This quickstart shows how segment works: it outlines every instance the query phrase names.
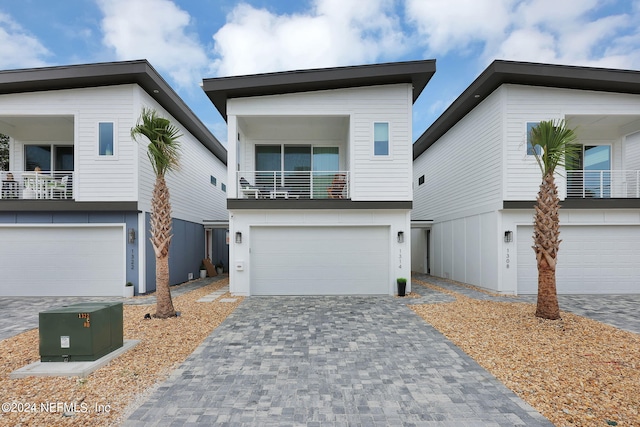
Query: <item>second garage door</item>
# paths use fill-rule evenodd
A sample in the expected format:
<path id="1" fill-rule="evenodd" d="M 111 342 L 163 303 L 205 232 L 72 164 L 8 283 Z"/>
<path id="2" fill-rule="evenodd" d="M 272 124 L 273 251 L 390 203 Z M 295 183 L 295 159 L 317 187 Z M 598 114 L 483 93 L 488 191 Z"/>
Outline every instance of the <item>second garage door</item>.
<path id="1" fill-rule="evenodd" d="M 561 243 L 558 258 L 558 265 L 556 274 L 557 290 L 559 294 L 640 293 L 640 230 L 640 226 L 612 225 L 610 226 L 561 226 Z M 533 227 L 521 225 L 518 229 L 518 294 L 537 294 L 537 269 L 532 241 Z"/>
<path id="2" fill-rule="evenodd" d="M 389 294 L 392 288 L 389 277 L 389 227 L 251 227 L 251 258 L 250 262 L 252 295 L 330 295 L 363 294 Z"/>
<path id="3" fill-rule="evenodd" d="M 125 273 L 124 232 L 122 226 L 84 226 L 20 226 L 0 227 L 0 295 L 9 296 L 122 296 Z"/>

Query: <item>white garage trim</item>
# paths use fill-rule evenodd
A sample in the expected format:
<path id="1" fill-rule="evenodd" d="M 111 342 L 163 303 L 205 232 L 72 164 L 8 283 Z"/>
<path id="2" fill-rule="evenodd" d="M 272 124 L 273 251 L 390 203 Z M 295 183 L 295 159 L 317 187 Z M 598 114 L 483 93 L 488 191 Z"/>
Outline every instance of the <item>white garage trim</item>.
<path id="1" fill-rule="evenodd" d="M 621 224 L 601 225 L 561 225 L 561 240 L 556 277 L 558 294 L 593 294 L 640 293 L 640 225 L 627 225 Z M 517 226 L 518 239 L 517 260 L 518 270 L 518 294 L 537 294 L 537 268 L 532 244 L 533 226 Z"/>
<path id="2" fill-rule="evenodd" d="M 335 295 L 358 294 L 389 294 L 393 291 L 390 278 L 390 226 L 360 226 L 356 227 L 352 226 L 252 226 L 250 230 L 251 240 L 250 253 L 251 295 Z"/>
<path id="3" fill-rule="evenodd" d="M 0 295 L 9 296 L 122 296 L 126 267 L 125 246 L 125 224 L 2 224 L 0 228 L 0 269 L 2 276 L 0 283 Z"/>

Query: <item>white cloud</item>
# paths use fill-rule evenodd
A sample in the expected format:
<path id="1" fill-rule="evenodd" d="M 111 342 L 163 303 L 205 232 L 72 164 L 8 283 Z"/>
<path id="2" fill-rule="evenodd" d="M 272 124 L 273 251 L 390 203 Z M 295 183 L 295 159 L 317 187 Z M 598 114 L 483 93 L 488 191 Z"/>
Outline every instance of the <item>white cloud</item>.
<path id="1" fill-rule="evenodd" d="M 227 18 L 227 23 L 214 34 L 216 60 L 211 71 L 219 76 L 247 74 L 274 71 L 368 63 L 383 57 L 397 57 L 406 51 L 404 39 L 397 16 L 393 14 L 394 1 L 388 0 L 369 0 L 364 8 L 360 0 L 314 0 L 312 9 L 305 14 L 277 15 L 263 9 L 258 9 L 246 4 L 238 4 Z"/>
<path id="2" fill-rule="evenodd" d="M 430 54 L 443 55 L 458 49 L 466 50 L 470 44 L 479 41 L 485 42 L 501 38 L 510 24 L 510 10 L 515 0 L 406 0 L 405 4 L 407 19 L 416 26 L 419 35 L 422 39 L 422 44 L 428 47 Z"/>
<path id="3" fill-rule="evenodd" d="M 207 65 L 208 59 L 194 32 L 189 32 L 192 17 L 169 0 L 99 0 L 98 4 L 104 14 L 102 22 L 104 44 L 113 49 L 118 60 L 147 59 L 155 67 L 167 73 L 177 85 L 184 87 L 191 86 L 202 79 L 202 71 Z"/>
<path id="4" fill-rule="evenodd" d="M 50 52 L 42 45 L 38 39 L 27 32 L 8 15 L 0 13 L 0 69 L 25 68 L 38 67 L 47 65 L 43 57 L 49 56 Z"/>

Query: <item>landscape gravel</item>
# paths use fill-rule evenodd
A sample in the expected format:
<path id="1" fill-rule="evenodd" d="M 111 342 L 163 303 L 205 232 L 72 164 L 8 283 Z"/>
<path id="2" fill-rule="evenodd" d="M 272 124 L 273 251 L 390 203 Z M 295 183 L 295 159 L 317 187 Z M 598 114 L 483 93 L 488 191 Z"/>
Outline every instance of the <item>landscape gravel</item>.
<path id="1" fill-rule="evenodd" d="M 242 297 L 235 297 L 235 302 L 220 302 L 221 298 L 230 298 L 229 292 L 212 302 L 196 302 L 201 298 L 228 284 L 228 279 L 223 279 L 201 288 L 173 298 L 174 306 L 181 316 L 163 320 L 157 319 L 144 319 L 145 314 L 155 312 L 155 305 L 123 305 L 124 338 L 140 340 L 138 345 L 87 377 L 30 377 L 22 379 L 10 379 L 9 375 L 12 371 L 39 360 L 38 333 L 37 329 L 0 341 L 0 398 L 3 408 L 0 412 L 0 426 L 103 426 L 118 425 L 144 398 L 161 381 L 194 351 L 197 347 L 242 301 Z"/>
<path id="2" fill-rule="evenodd" d="M 455 292 L 424 282 L 420 283 L 430 288 L 456 297 L 455 302 L 415 305 L 411 308 L 529 404 L 558 426 L 603 426 L 640 427 L 640 335 L 613 327 L 572 313 L 562 312 L 562 319 L 555 321 L 545 320 L 535 317 L 535 305 L 530 303 L 492 301 L 472 299 Z"/>

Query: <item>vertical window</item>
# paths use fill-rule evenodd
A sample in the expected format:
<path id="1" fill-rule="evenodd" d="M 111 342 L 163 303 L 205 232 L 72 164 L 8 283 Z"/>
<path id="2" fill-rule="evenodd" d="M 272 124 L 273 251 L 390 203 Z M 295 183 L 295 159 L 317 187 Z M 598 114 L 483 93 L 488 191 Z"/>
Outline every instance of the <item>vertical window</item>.
<path id="1" fill-rule="evenodd" d="M 424 184 L 425 180 L 425 175 L 423 175 L 418 178 L 418 184 L 419 186 Z"/>
<path id="2" fill-rule="evenodd" d="M 221 190 L 224 192 L 226 192 L 226 185 L 223 183 L 221 183 Z"/>
<path id="3" fill-rule="evenodd" d="M 389 123 L 383 122 L 375 122 L 374 125 L 374 156 L 389 156 Z"/>
<path id="4" fill-rule="evenodd" d="M 536 146 L 534 150 L 531 130 L 539 124 L 539 122 L 527 122 L 526 126 L 527 136 L 526 134 L 527 146 L 527 155 L 535 155 L 533 154 L 541 155 L 542 151 L 540 146 Z"/>
<path id="5" fill-rule="evenodd" d="M 214 176 L 210 176 L 210 183 L 215 186 L 217 185 L 217 180 Z"/>
<path id="6" fill-rule="evenodd" d="M 101 156 L 114 156 L 114 123 L 110 122 L 100 122 L 98 125 L 98 154 Z"/>

